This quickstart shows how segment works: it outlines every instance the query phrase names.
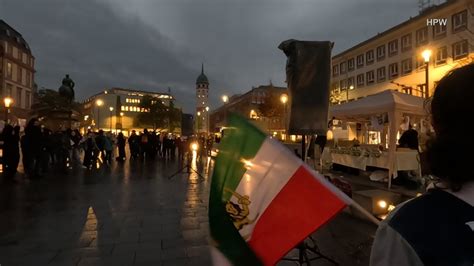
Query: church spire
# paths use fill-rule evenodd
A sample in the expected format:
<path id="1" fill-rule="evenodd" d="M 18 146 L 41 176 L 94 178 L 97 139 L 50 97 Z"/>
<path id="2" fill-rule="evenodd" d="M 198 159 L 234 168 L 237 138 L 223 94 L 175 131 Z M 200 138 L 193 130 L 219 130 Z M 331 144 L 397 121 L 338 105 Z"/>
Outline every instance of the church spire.
<path id="1" fill-rule="evenodd" d="M 201 74 L 204 74 L 204 67 L 202 62 L 202 70 Z"/>

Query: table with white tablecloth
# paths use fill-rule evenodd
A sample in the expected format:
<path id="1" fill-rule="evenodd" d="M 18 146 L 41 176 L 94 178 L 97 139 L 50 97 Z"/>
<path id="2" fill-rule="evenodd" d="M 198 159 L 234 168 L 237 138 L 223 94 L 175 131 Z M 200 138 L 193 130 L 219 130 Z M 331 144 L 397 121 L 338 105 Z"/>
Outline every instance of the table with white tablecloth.
<path id="1" fill-rule="evenodd" d="M 367 156 L 362 153 L 358 156 L 350 154 L 345 154 L 341 153 L 331 152 L 330 149 L 325 149 L 322 156 L 322 159 L 329 162 L 346 166 L 358 169 L 365 171 L 367 167 L 374 167 L 386 169 L 389 169 L 389 165 L 388 152 L 382 152 L 379 157 L 371 156 Z M 405 150 L 401 151 L 396 151 L 395 166 L 396 171 L 409 171 L 411 170 L 420 171 L 419 156 L 418 152 L 414 150 Z"/>

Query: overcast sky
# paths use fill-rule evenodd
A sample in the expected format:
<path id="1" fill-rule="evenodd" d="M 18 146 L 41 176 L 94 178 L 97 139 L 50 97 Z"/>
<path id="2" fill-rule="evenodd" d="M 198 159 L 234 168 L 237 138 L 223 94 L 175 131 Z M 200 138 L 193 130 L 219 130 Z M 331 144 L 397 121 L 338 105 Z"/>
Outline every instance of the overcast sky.
<path id="1" fill-rule="evenodd" d="M 286 57 L 277 47 L 280 42 L 291 38 L 305 40 L 329 40 L 335 42 L 335 54 L 418 14 L 417 0 L 0 0 L 0 17 L 20 32 L 30 45 L 36 60 L 36 82 L 41 87 L 57 89 L 64 74 L 69 73 L 76 83 L 76 94 L 79 101 L 107 87 L 122 87 L 156 91 L 166 91 L 168 86 L 186 112 L 192 112 L 195 102 L 195 81 L 201 70 L 201 62 L 204 62 L 205 72 L 210 81 L 211 108 L 218 105 L 221 94 L 232 94 L 248 91 L 251 87 L 266 84 L 271 80 L 274 85 L 284 86 Z"/>

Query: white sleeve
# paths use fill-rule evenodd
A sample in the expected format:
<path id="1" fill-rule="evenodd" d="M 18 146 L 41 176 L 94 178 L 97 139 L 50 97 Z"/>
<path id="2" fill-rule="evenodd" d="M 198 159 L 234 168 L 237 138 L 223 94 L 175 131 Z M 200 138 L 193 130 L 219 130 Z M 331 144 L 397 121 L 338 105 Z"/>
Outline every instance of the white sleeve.
<path id="1" fill-rule="evenodd" d="M 372 247 L 370 261 L 370 266 L 422 266 L 423 264 L 421 260 L 415 251 L 409 243 L 395 230 L 386 221 L 382 222 L 377 230 L 374 242 Z"/>

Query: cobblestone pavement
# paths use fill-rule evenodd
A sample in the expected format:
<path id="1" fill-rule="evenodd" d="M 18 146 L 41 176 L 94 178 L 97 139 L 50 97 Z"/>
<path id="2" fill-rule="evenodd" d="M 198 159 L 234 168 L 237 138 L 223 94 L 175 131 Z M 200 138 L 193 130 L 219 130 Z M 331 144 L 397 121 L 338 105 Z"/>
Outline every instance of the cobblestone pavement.
<path id="1" fill-rule="evenodd" d="M 204 159 L 192 166 L 205 176 L 202 180 L 195 174 L 179 174 L 170 179 L 168 178 L 182 166 L 176 161 L 165 161 L 147 162 L 135 161 L 116 164 L 91 171 L 75 170 L 69 175 L 52 173 L 39 180 L 30 181 L 19 178 L 16 184 L 1 182 L 0 187 L 0 266 L 21 265 L 72 265 L 76 266 L 99 265 L 211 265 L 208 249 L 208 226 L 207 209 L 210 179 L 208 175 L 208 169 L 212 168 L 212 160 Z M 342 213 L 314 235 L 321 251 L 343 265 L 367 265 L 369 253 L 375 226 Z M 323 260 L 317 260 L 314 265 L 331 265 Z M 296 265 L 291 262 L 283 262 L 278 265 Z"/>

